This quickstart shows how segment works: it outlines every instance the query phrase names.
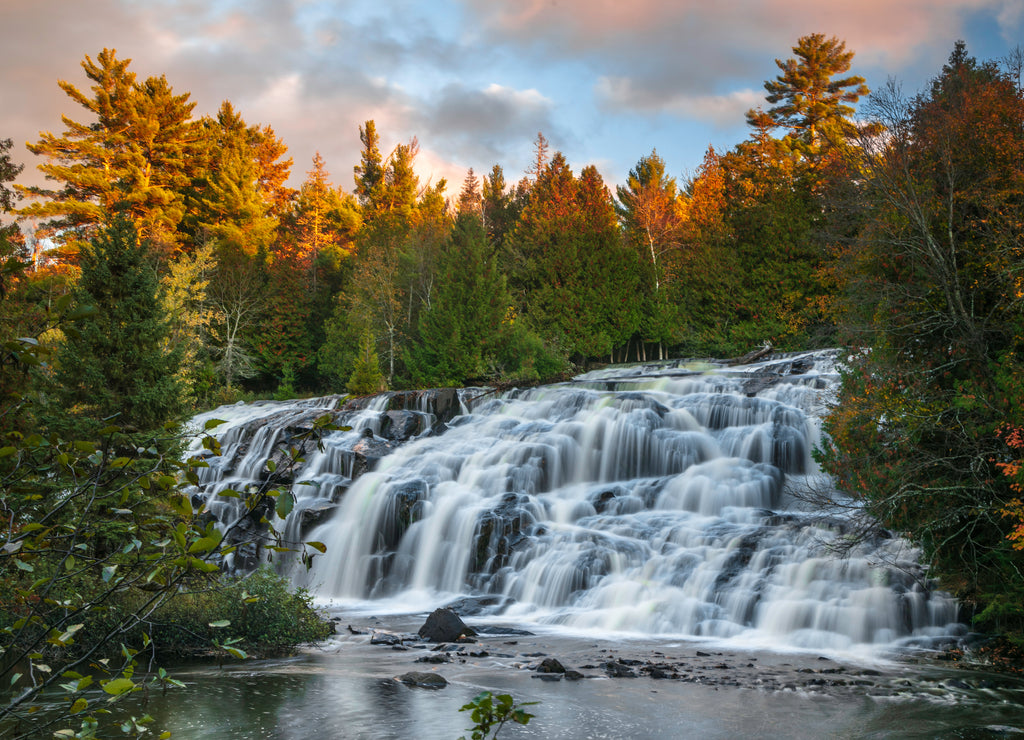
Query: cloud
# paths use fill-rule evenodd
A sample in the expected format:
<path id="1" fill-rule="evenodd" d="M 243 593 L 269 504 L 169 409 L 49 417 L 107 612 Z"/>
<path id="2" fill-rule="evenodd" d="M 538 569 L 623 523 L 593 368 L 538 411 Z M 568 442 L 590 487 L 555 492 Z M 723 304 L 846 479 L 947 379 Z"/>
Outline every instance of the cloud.
<path id="1" fill-rule="evenodd" d="M 998 14 L 1004 33 L 1019 29 L 1024 13 L 1018 0 L 866 0 L 856 3 L 821 2 L 817 0 L 733 0 L 724 4 L 698 0 L 560 0 L 465 0 L 465 4 L 497 43 L 515 43 L 532 53 L 534 60 L 587 57 L 602 78 L 633 78 L 635 86 L 667 90 L 666 81 L 674 78 L 677 89 L 689 94 L 709 94 L 738 79 L 774 73 L 773 59 L 786 57 L 799 36 L 817 32 L 841 37 L 856 54 L 855 67 L 898 68 L 923 55 L 944 60 L 956 39 L 962 37 L 971 18 L 978 13 Z"/>
<path id="2" fill-rule="evenodd" d="M 468 163 L 478 170 L 506 157 L 509 147 L 530 144 L 535 138 L 538 131 L 544 131 L 549 138 L 559 130 L 553 119 L 553 101 L 534 89 L 518 90 L 492 82 L 479 90 L 456 82 L 445 86 L 435 94 L 419 102 L 418 128 L 424 132 L 421 138 L 430 141 L 437 148 Z"/>
<path id="3" fill-rule="evenodd" d="M 603 77 L 598 80 L 595 90 L 602 105 L 609 110 L 625 109 L 638 113 L 668 113 L 678 117 L 702 121 L 718 126 L 730 126 L 744 120 L 744 113 L 764 103 L 764 91 L 746 88 L 722 94 L 688 94 L 680 92 L 666 95 L 662 91 L 643 87 L 631 79 L 619 77 Z"/>

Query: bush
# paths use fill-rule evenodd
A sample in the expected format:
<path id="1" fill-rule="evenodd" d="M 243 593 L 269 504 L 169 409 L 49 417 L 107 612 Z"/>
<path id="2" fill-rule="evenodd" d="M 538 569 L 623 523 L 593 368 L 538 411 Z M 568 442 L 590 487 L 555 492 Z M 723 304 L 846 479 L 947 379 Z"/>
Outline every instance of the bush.
<path id="1" fill-rule="evenodd" d="M 244 577 L 226 577 L 217 585 L 205 584 L 201 590 L 181 593 L 161 606 L 150 619 L 138 626 L 135 635 L 126 636 L 129 641 L 140 642 L 143 631 L 149 635 L 159 654 L 183 656 L 207 655 L 217 652 L 216 645 L 228 644 L 248 654 L 279 654 L 291 652 L 298 644 L 321 641 L 333 633 L 333 627 L 313 605 L 311 595 L 304 589 L 292 590 L 287 579 L 274 573 L 269 567 L 263 567 Z"/>

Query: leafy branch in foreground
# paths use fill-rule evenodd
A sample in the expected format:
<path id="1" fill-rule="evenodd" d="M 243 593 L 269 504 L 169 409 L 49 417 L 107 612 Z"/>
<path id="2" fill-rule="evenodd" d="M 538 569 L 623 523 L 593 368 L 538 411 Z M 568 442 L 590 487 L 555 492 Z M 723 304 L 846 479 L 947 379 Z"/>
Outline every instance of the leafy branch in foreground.
<path id="1" fill-rule="evenodd" d="M 511 695 L 506 694 L 494 695 L 488 691 L 484 691 L 476 696 L 471 702 L 461 707 L 459 711 L 470 711 L 474 726 L 469 728 L 471 740 L 484 740 L 496 738 L 502 727 L 510 721 L 525 726 L 535 715 L 525 712 L 523 707 L 534 705 L 540 702 L 524 702 L 516 703 Z M 466 740 L 465 735 L 459 740 Z"/>
<path id="2" fill-rule="evenodd" d="M 0 443 L 0 666 L 0 685 L 12 692 L 0 707 L 0 736 L 24 737 L 45 731 L 69 733 L 68 720 L 81 721 L 76 737 L 95 737 L 101 716 L 110 712 L 110 703 L 150 686 L 168 687 L 176 684 L 161 673 L 147 680 L 138 678 L 140 650 L 155 656 L 160 647 L 150 636 L 155 627 L 165 637 L 166 610 L 182 598 L 223 589 L 218 563 L 235 549 L 202 506 L 195 506 L 187 489 L 207 463 L 196 457 L 180 463 L 167 440 L 132 449 L 121 430 L 108 426 L 99 442 L 65 441 L 55 436 L 9 432 Z M 290 509 L 290 493 L 272 488 L 275 475 L 258 490 L 245 496 L 228 490 L 242 501 L 238 520 L 259 511 Z M 232 656 L 244 657 L 237 636 L 209 642 Z M 263 595 L 243 592 L 241 618 Z M 280 471 L 303 462 L 298 450 L 292 447 Z M 264 585 L 260 589 L 279 603 L 282 595 Z M 209 627 L 224 628 L 231 622 L 218 616 Z M 128 721 L 129 733 L 142 727 L 143 718 Z M 318 434 L 330 424 L 324 418 L 308 434 Z M 206 436 L 203 446 L 216 452 L 216 439 Z M 63 690 L 62 710 L 52 697 Z M 303 546 L 303 559 L 312 557 Z"/>

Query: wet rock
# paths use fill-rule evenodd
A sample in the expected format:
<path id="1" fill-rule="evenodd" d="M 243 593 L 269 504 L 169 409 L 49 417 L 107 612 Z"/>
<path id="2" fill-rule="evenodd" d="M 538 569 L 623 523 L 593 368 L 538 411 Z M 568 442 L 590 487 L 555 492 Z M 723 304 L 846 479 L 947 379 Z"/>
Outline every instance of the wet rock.
<path id="1" fill-rule="evenodd" d="M 404 674 L 395 679 L 407 686 L 431 689 L 440 689 L 445 687 L 448 683 L 444 677 L 437 673 L 412 671 Z"/>
<path id="2" fill-rule="evenodd" d="M 305 532 L 326 519 L 337 507 L 337 503 L 320 503 L 308 507 L 302 510 L 300 516 L 301 516 L 300 523 L 302 531 Z"/>
<path id="3" fill-rule="evenodd" d="M 371 630 L 371 636 L 370 645 L 386 645 L 393 646 L 402 644 L 402 636 L 398 634 L 381 630 Z"/>
<path id="4" fill-rule="evenodd" d="M 606 674 L 610 677 L 616 678 L 635 677 L 637 675 L 633 669 L 626 665 L 618 661 L 609 661 L 602 665 Z"/>
<path id="5" fill-rule="evenodd" d="M 425 624 L 417 631 L 420 637 L 431 642 L 456 642 L 460 637 L 476 635 L 475 631 L 468 627 L 455 612 L 449 609 L 437 609 L 428 616 Z"/>
<path id="6" fill-rule="evenodd" d="M 565 679 L 573 681 L 580 680 L 585 678 L 584 674 L 581 673 L 575 670 L 570 669 L 566 671 L 564 675 Z"/>
<path id="7" fill-rule="evenodd" d="M 381 436 L 389 440 L 397 442 L 404 442 L 420 434 L 424 428 L 424 418 L 422 414 L 405 410 L 390 410 L 384 414 L 381 427 Z"/>
<path id="8" fill-rule="evenodd" d="M 488 596 L 472 596 L 459 599 L 448 604 L 446 607 L 461 615 L 471 616 L 480 614 L 493 607 L 499 607 L 505 604 L 507 600 L 504 596 L 492 595 Z M 478 630 L 480 634 L 516 634 L 525 635 L 530 633 L 509 628 L 493 627 L 482 627 Z"/>
<path id="9" fill-rule="evenodd" d="M 565 667 L 556 659 L 548 657 L 544 659 L 537 667 L 536 671 L 539 673 L 551 673 L 564 674 L 566 671 Z"/>
<path id="10" fill-rule="evenodd" d="M 439 653 L 417 658 L 415 662 L 419 663 L 436 664 L 442 664 L 450 662 L 450 658 L 448 654 L 444 653 Z"/>

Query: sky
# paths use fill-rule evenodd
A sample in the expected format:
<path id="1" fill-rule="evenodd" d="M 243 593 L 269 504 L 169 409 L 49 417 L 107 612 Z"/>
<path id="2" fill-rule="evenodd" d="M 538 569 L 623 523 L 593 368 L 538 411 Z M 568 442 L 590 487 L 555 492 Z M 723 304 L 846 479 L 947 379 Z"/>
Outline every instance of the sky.
<path id="1" fill-rule="evenodd" d="M 542 131 L 554 151 L 562 151 L 575 171 L 593 163 L 611 186 L 622 183 L 637 161 L 655 149 L 681 183 L 696 172 L 709 145 L 725 152 L 747 136 L 744 112 L 765 104 L 763 83 L 780 73 L 774 60 L 790 58 L 798 38 L 815 32 L 840 38 L 856 53 L 851 71 L 879 90 L 892 77 L 908 92 L 917 92 L 938 73 L 959 38 L 979 60 L 1000 59 L 1024 40 L 1024 0 L 430 0 L 0 0 L 0 139 L 13 138 L 12 158 L 27 165 L 19 182 L 41 185 L 36 158 L 22 146 L 44 131 L 63 133 L 62 114 L 82 123 L 92 119 L 57 86 L 58 79 L 88 88 L 81 61 L 113 47 L 140 79 L 164 75 L 176 93 L 190 92 L 195 116 L 214 113 L 228 99 L 248 123 L 271 125 L 294 159 L 291 184 L 298 187 L 319 151 L 335 184 L 353 190 L 352 169 L 359 159 L 359 125 L 373 118 L 385 151 L 416 136 L 421 147 L 416 168 L 423 184 L 447 177 L 449 195 L 456 195 L 468 168 L 481 175 L 500 163 L 509 182 L 517 181 L 529 166 L 537 133 Z"/>

